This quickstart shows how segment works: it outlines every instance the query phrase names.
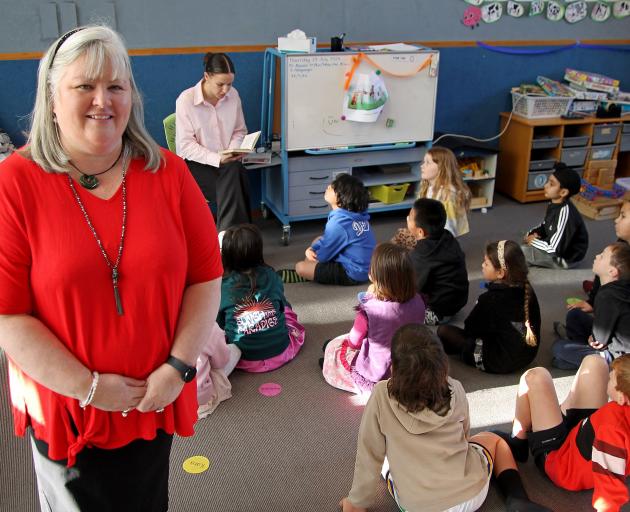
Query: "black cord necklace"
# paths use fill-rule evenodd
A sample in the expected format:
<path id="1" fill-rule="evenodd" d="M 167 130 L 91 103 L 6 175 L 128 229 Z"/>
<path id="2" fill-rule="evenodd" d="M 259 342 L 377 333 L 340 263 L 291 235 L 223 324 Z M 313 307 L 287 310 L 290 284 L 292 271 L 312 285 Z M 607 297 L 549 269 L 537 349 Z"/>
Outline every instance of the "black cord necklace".
<path id="1" fill-rule="evenodd" d="M 109 171 L 114 168 L 119 161 L 123 153 L 124 149 L 124 144 L 117 158 L 110 167 L 105 170 L 98 173 L 90 174 L 85 173 L 79 169 L 73 162 L 69 160 L 68 162 L 74 169 L 80 173 L 79 181 L 80 185 L 86 189 L 91 190 L 95 189 L 99 186 L 100 182 L 97 177 L 98 176 L 108 172 Z"/>

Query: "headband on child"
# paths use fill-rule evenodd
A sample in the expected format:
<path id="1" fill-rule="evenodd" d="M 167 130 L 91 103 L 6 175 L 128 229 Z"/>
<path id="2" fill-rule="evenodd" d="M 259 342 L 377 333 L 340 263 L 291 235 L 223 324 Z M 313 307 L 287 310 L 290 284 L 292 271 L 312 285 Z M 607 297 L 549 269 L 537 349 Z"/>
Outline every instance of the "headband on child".
<path id="1" fill-rule="evenodd" d="M 498 242 L 497 247 L 497 254 L 501 269 L 505 271 L 507 271 L 507 269 L 505 261 L 505 256 L 504 256 L 506 240 L 502 240 Z"/>

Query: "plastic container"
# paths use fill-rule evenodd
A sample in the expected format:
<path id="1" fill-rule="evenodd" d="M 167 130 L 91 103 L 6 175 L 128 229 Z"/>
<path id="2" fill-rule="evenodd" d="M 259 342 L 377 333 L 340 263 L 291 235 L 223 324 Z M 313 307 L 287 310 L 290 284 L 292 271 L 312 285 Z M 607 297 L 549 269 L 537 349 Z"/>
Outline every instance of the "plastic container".
<path id="1" fill-rule="evenodd" d="M 584 174 L 584 167 L 572 167 L 572 171 L 573 170 L 582 178 Z"/>
<path id="2" fill-rule="evenodd" d="M 542 172 L 530 172 L 528 176 L 528 183 L 527 190 L 538 190 L 543 188 L 553 171 L 546 171 Z"/>
<path id="3" fill-rule="evenodd" d="M 595 146 L 591 147 L 590 160 L 611 160 L 613 156 L 614 151 L 617 145 L 602 145 L 600 146 Z"/>
<path id="4" fill-rule="evenodd" d="M 595 124 L 593 127 L 593 134 L 592 143 L 593 145 L 602 144 L 610 144 L 615 142 L 618 134 L 621 128 L 621 124 Z"/>
<path id="5" fill-rule="evenodd" d="M 622 133 L 619 149 L 620 151 L 625 152 L 630 151 L 630 132 L 628 133 Z"/>
<path id="6" fill-rule="evenodd" d="M 590 148 L 584 147 L 578 148 L 569 148 L 561 150 L 561 156 L 560 160 L 568 166 L 580 166 L 584 165 L 589 149 Z"/>
<path id="7" fill-rule="evenodd" d="M 402 202 L 407 191 L 411 183 L 399 183 L 401 184 L 381 185 L 373 186 L 369 187 L 369 192 L 372 199 L 375 199 L 385 204 L 394 204 Z"/>
<path id="8" fill-rule="evenodd" d="M 512 90 L 512 109 L 517 114 L 527 118 L 548 118 L 559 117 L 566 114 L 572 102 L 573 97 L 547 96 L 529 96 L 521 94 Z"/>
<path id="9" fill-rule="evenodd" d="M 630 123 L 624 123 L 622 126 L 622 133 L 630 133 Z"/>
<path id="10" fill-rule="evenodd" d="M 562 141 L 563 148 L 572 147 L 576 147 L 587 146 L 589 139 L 588 134 L 583 136 L 564 137 Z"/>
<path id="11" fill-rule="evenodd" d="M 533 140 L 532 145 L 532 149 L 552 149 L 558 147 L 560 141 L 560 137 L 541 137 Z"/>
<path id="12" fill-rule="evenodd" d="M 543 160 L 530 160 L 529 171 L 534 172 L 552 169 L 556 162 L 556 159 L 547 159 Z"/>

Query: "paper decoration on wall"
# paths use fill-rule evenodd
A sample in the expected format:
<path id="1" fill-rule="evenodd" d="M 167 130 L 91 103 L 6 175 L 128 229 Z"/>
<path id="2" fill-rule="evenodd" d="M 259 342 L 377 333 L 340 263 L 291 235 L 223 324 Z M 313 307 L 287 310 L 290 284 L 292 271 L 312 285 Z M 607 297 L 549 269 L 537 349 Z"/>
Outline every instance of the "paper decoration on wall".
<path id="1" fill-rule="evenodd" d="M 481 12 L 482 20 L 486 23 L 493 23 L 497 21 L 501 18 L 503 11 L 503 5 L 498 2 L 491 2 L 493 3 L 486 4 L 481 8 Z"/>
<path id="2" fill-rule="evenodd" d="M 478 26 L 479 26 L 479 22 L 481 18 L 481 8 L 473 6 L 470 6 L 465 9 L 462 20 L 461 20 L 464 25 L 473 29 Z"/>
<path id="3" fill-rule="evenodd" d="M 612 9 L 610 5 L 606 3 L 602 2 L 597 2 L 594 6 L 591 12 L 591 16 L 592 20 L 599 22 L 606 21 L 610 17 L 612 13 Z"/>
<path id="4" fill-rule="evenodd" d="M 579 1 L 573 2 L 566 7 L 565 14 L 565 20 L 569 23 L 573 24 L 583 20 L 588 14 L 588 7 L 586 1 Z"/>
<path id="5" fill-rule="evenodd" d="M 534 16 L 542 14 L 544 11 L 545 6 L 545 2 L 542 0 L 532 0 L 529 11 L 529 16 Z"/>
<path id="6" fill-rule="evenodd" d="M 630 0 L 492 0 L 464 0 L 468 5 L 465 10 L 461 21 L 466 27 L 475 28 L 482 19 L 485 23 L 494 23 L 502 17 L 504 10 L 507 15 L 517 18 L 524 16 L 526 12 L 528 16 L 544 15 L 548 20 L 556 22 L 563 19 L 570 24 L 578 23 L 589 16 L 589 10 L 591 19 L 598 22 L 603 22 L 612 17 L 622 19 L 630 16 Z"/>
<path id="7" fill-rule="evenodd" d="M 614 3 L 613 8 L 613 16 L 619 19 L 624 18 L 630 15 L 630 1 L 623 0 L 619 0 Z"/>
<path id="8" fill-rule="evenodd" d="M 553 21 L 559 21 L 563 19 L 564 15 L 565 8 L 559 1 L 552 0 L 547 3 L 546 16 L 548 20 Z"/>
<path id="9" fill-rule="evenodd" d="M 525 12 L 525 9 L 523 5 L 517 2 L 510 0 L 507 4 L 506 11 L 508 15 L 517 18 L 523 16 Z"/>

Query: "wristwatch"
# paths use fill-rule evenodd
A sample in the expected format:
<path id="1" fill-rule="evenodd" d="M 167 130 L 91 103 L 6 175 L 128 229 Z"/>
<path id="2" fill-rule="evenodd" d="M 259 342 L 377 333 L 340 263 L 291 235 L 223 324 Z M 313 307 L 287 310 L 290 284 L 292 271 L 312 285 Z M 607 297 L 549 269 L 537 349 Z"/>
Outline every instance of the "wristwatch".
<path id="1" fill-rule="evenodd" d="M 189 366 L 184 362 L 177 358 L 171 355 L 167 360 L 165 364 L 168 364 L 174 368 L 180 373 L 182 380 L 186 383 L 191 382 L 194 378 L 196 376 L 197 370 L 194 366 Z"/>

